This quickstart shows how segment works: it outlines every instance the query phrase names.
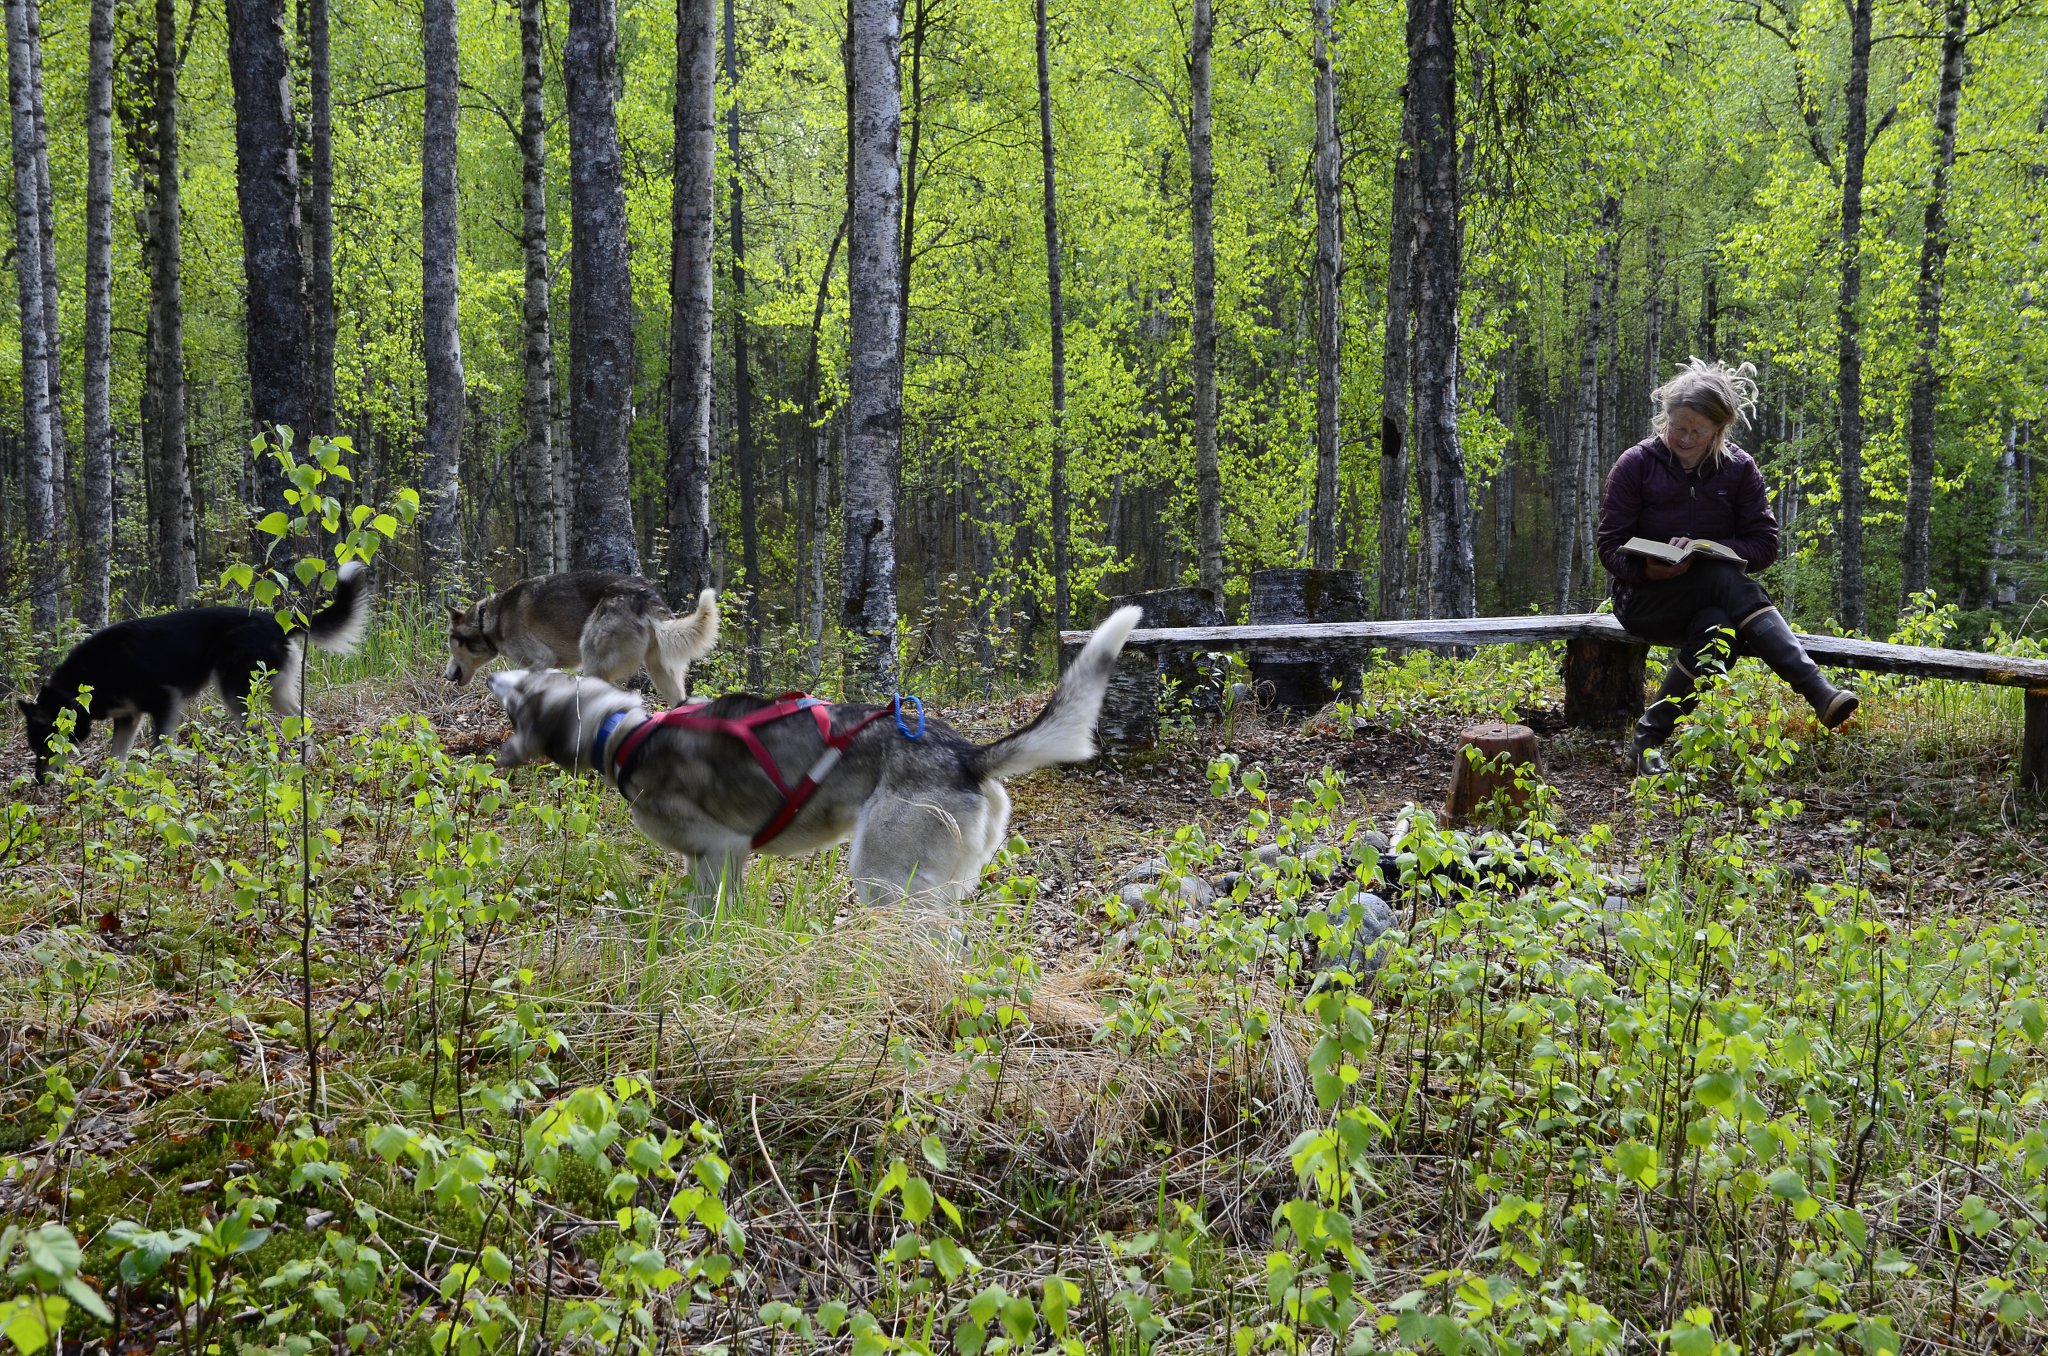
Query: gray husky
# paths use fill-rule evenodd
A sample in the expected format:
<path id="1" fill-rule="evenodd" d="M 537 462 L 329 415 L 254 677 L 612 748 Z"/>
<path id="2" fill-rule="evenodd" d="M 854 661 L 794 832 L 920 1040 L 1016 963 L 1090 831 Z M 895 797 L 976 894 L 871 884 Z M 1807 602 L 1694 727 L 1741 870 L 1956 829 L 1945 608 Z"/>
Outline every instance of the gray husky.
<path id="1" fill-rule="evenodd" d="M 692 859 L 692 904 L 702 917 L 715 911 L 721 891 L 735 898 L 751 851 L 802 857 L 851 838 L 849 871 L 865 902 L 908 901 L 948 908 L 969 893 L 1005 837 L 1011 803 L 1001 780 L 1035 769 L 1086 760 L 1095 753 L 1094 732 L 1113 665 L 1142 611 L 1134 606 L 1120 609 L 1098 628 L 1035 721 L 989 745 L 978 745 L 899 702 L 879 707 L 736 694 L 658 717 L 647 714 L 639 697 L 594 678 L 549 671 L 508 671 L 491 676 L 490 688 L 506 707 L 514 730 L 498 755 L 503 768 L 545 759 L 573 772 L 595 771 L 627 796 L 635 826 L 654 841 Z"/>
<path id="2" fill-rule="evenodd" d="M 583 672 L 616 683 L 626 683 L 645 666 L 657 692 L 671 703 L 685 696 L 689 665 L 714 649 L 720 628 L 715 590 L 701 591 L 694 612 L 675 618 L 655 585 L 637 577 L 601 571 L 577 571 L 525 579 L 464 609 L 448 605 L 450 659 L 444 677 L 458 685 L 466 684 L 479 667 L 500 655 L 523 667 L 578 666 Z"/>

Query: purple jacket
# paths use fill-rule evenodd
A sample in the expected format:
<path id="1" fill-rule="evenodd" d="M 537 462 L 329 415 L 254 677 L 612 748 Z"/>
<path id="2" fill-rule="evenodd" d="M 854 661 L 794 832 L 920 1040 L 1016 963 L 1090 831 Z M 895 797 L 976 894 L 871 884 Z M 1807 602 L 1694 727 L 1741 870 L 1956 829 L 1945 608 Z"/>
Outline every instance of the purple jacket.
<path id="1" fill-rule="evenodd" d="M 1767 567 L 1779 556 L 1779 531 L 1761 474 L 1752 456 L 1729 443 L 1720 459 L 1710 457 L 1689 473 L 1658 438 L 1650 438 L 1623 452 L 1606 479 L 1597 537 L 1600 558 L 1619 586 L 1648 583 L 1644 559 L 1620 551 L 1625 541 L 1638 536 L 1662 542 L 1678 536 L 1710 539 L 1729 547 L 1743 557 L 1751 574 Z"/>

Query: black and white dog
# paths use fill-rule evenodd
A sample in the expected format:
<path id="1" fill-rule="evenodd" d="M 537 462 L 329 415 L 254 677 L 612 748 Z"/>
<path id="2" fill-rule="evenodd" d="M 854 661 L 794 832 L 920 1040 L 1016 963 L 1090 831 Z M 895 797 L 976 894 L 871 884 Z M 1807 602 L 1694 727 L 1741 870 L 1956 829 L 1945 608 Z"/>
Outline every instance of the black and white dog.
<path id="1" fill-rule="evenodd" d="M 254 679 L 261 669 L 273 671 L 270 704 L 279 715 L 297 715 L 301 704 L 299 655 L 305 641 L 328 653 L 347 654 L 357 645 L 369 616 L 369 582 L 361 561 L 342 565 L 334 598 L 300 631 L 286 633 L 270 612 L 223 606 L 192 608 L 116 623 L 81 641 L 52 674 L 35 702 L 20 702 L 39 783 L 47 774 L 51 740 L 59 713 L 68 706 L 77 712 L 71 737 L 75 746 L 83 746 L 95 721 L 113 723 L 112 755 L 117 761 L 128 756 L 144 715 L 151 719 L 154 740 L 159 743 L 179 725 L 185 705 L 212 681 L 235 714 L 244 715 Z"/>
<path id="2" fill-rule="evenodd" d="M 794 858 L 852 839 L 848 869 L 865 902 L 903 901 L 949 908 L 973 889 L 981 871 L 1005 840 L 1010 804 L 1002 779 L 1040 768 L 1084 761 L 1095 753 L 1094 733 L 1116 658 L 1142 612 L 1134 606 L 1119 610 L 1097 629 L 1035 721 L 989 745 L 977 745 L 919 711 L 914 729 L 888 718 L 892 708 L 848 703 L 797 712 L 758 724 L 747 719 L 788 703 L 742 693 L 723 697 L 689 712 L 693 725 L 671 725 L 646 714 L 640 698 L 599 679 L 547 670 L 502 672 L 488 681 L 511 718 L 513 733 L 498 754 L 501 767 L 546 759 L 573 772 L 595 771 L 626 794 L 635 826 L 647 837 L 692 859 L 693 907 L 704 917 L 739 890 L 748 856 L 756 850 Z M 770 775 L 771 763 L 784 783 L 814 783 L 797 813 Z"/>

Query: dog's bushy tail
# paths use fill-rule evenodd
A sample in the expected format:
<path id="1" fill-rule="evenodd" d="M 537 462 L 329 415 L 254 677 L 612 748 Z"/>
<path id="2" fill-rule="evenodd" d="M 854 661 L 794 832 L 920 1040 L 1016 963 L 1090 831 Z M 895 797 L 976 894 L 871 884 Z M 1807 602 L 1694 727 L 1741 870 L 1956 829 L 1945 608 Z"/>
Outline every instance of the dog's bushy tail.
<path id="1" fill-rule="evenodd" d="M 1140 620 L 1142 609 L 1132 605 L 1119 610 L 1097 628 L 1082 652 L 1062 676 L 1051 700 L 1032 724 L 976 751 L 972 770 L 981 779 L 998 779 L 1053 765 L 1082 762 L 1096 754 L 1095 729 L 1113 669 L 1127 637 Z"/>
<path id="2" fill-rule="evenodd" d="M 700 591 L 694 612 L 655 623 L 656 641 L 663 664 L 680 678 L 692 663 L 708 654 L 714 649 L 719 637 L 720 621 L 716 590 L 708 588 Z"/>
<path id="3" fill-rule="evenodd" d="M 316 649 L 339 655 L 351 654 L 361 640 L 369 618 L 370 590 L 367 569 L 361 561 L 349 561 L 340 567 L 335 595 L 328 605 L 312 617 L 308 627 L 311 643 Z"/>

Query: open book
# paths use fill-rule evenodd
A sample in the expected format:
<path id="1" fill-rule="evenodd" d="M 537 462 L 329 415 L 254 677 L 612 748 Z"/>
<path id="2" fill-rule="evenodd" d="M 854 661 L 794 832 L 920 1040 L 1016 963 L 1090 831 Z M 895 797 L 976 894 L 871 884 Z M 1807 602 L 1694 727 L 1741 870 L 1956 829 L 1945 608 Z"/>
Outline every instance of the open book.
<path id="1" fill-rule="evenodd" d="M 1667 543 L 1634 536 L 1621 547 L 1622 552 L 1660 561 L 1673 567 L 1694 556 L 1704 556 L 1744 564 L 1743 558 L 1735 551 L 1714 541 L 1703 539 L 1692 539 L 1688 547 L 1680 548 Z"/>

